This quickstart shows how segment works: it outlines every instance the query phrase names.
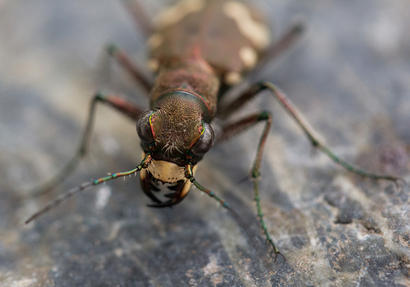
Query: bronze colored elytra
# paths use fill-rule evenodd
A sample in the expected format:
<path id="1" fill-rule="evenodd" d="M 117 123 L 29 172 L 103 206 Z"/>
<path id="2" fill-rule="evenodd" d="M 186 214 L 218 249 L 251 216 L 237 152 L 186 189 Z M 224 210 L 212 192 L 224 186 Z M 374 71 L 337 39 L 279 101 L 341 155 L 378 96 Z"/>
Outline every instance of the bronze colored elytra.
<path id="1" fill-rule="evenodd" d="M 302 129 L 314 147 L 325 153 L 329 158 L 349 171 L 365 177 L 389 180 L 396 182 L 400 179 L 389 175 L 379 175 L 356 168 L 338 157 L 316 137 L 314 132 L 285 94 L 269 82 L 258 82 L 247 86 L 233 101 L 220 103 L 226 92 L 245 78 L 249 81 L 260 71 L 267 62 L 289 47 L 301 33 L 303 27 L 299 24 L 292 27 L 277 41 L 271 44 L 269 29 L 258 12 L 241 2 L 233 0 L 183 0 L 160 15 L 156 24 L 151 23 L 136 2 L 129 6 L 136 22 L 146 37 L 150 50 L 150 65 L 156 77 L 154 83 L 129 58 L 125 53 L 114 46 L 110 46 L 108 51 L 146 91 L 149 96 L 150 106 L 148 111 L 116 95 L 104 95 L 98 92 L 91 102 L 89 116 L 83 137 L 77 153 L 62 171 L 48 183 L 40 189 L 42 193 L 59 183 L 74 169 L 80 159 L 86 152 L 97 103 L 105 103 L 122 113 L 137 121 L 137 130 L 144 153 L 142 161 L 136 168 L 126 172 L 116 173 L 83 184 L 62 195 L 28 219 L 27 223 L 59 204 L 72 195 L 89 187 L 117 178 L 140 172 L 140 180 L 143 191 L 152 201 L 151 207 L 168 207 L 176 204 L 185 198 L 193 184 L 201 191 L 216 199 L 225 207 L 231 209 L 224 201 L 196 181 L 194 171 L 198 163 L 213 144 L 226 140 L 263 121 L 265 126 L 259 141 L 251 173 L 255 201 L 260 224 L 268 241 L 276 254 L 280 253 L 270 236 L 265 224 L 259 197 L 258 183 L 264 146 L 271 127 L 272 116 L 266 111 L 252 114 L 236 121 L 226 122 L 231 116 L 261 92 L 267 90 L 272 94 Z M 215 130 L 214 118 L 220 118 L 224 123 Z M 159 190 L 161 185 L 165 185 L 168 193 Z M 160 199 L 159 194 L 166 198 L 165 202 Z"/>

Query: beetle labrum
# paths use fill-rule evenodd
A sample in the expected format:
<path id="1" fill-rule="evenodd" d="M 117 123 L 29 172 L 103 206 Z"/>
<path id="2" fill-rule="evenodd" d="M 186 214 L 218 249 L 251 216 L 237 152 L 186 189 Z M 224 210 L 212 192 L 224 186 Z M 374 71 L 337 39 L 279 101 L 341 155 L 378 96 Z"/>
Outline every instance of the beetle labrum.
<path id="1" fill-rule="evenodd" d="M 58 175 L 39 190 L 46 191 L 62 181 L 75 167 L 79 161 L 86 153 L 97 104 L 102 103 L 108 105 L 137 122 L 137 131 L 140 138 L 143 155 L 141 162 L 132 170 L 112 174 L 83 184 L 68 191 L 27 219 L 28 223 L 78 192 L 111 180 L 139 172 L 142 191 L 152 200 L 151 207 L 169 207 L 177 204 L 185 198 L 193 185 L 199 190 L 214 198 L 225 208 L 230 209 L 229 205 L 214 193 L 198 183 L 194 175 L 198 163 L 214 143 L 227 140 L 258 123 L 264 123 L 264 128 L 258 144 L 251 172 L 254 196 L 259 222 L 266 238 L 275 253 L 280 254 L 265 225 L 259 195 L 258 182 L 265 143 L 271 128 L 272 117 L 268 110 L 252 114 L 235 121 L 229 121 L 230 117 L 263 91 L 268 91 L 283 107 L 302 129 L 313 146 L 321 151 L 337 164 L 354 173 L 368 178 L 390 180 L 396 182 L 399 178 L 388 175 L 371 173 L 356 167 L 337 157 L 317 136 L 285 94 L 270 82 L 258 82 L 247 86 L 231 101 L 220 102 L 226 92 L 240 83 L 243 78 L 251 79 L 268 61 L 290 46 L 300 35 L 302 28 L 301 24 L 294 25 L 276 42 L 270 43 L 270 30 L 258 13 L 241 2 L 233 0 L 183 0 L 160 15 L 154 25 L 135 2 L 129 6 L 136 22 L 148 40 L 150 51 L 150 65 L 156 77 L 154 83 L 130 59 L 124 52 L 113 45 L 108 48 L 109 53 L 146 90 L 150 103 L 148 111 L 119 96 L 96 93 L 91 102 L 87 124 L 78 150 L 73 158 Z M 223 124 L 219 128 L 214 130 L 214 118 L 219 118 Z M 159 189 L 159 185 L 164 185 L 169 193 L 164 193 Z M 166 200 L 159 199 L 161 193 Z"/>

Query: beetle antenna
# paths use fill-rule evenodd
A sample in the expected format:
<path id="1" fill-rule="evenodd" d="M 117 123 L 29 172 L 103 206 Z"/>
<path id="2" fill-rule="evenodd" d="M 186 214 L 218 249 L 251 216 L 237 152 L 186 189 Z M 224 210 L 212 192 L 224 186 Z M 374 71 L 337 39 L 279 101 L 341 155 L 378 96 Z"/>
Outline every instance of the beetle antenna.
<path id="1" fill-rule="evenodd" d="M 84 183 L 71 189 L 67 192 L 61 195 L 49 203 L 41 209 L 29 217 L 24 223 L 27 224 L 59 205 L 63 202 L 77 193 L 85 190 L 89 188 L 109 181 L 115 179 L 122 177 L 128 176 L 138 172 L 142 169 L 147 167 L 150 163 L 152 158 L 148 153 L 138 166 L 132 170 L 121 172 L 109 174 L 108 176 L 103 177 L 90 181 Z"/>
<path id="2" fill-rule="evenodd" d="M 211 191 L 198 183 L 196 179 L 194 178 L 191 165 L 188 165 L 186 168 L 186 178 L 190 180 L 194 185 L 197 189 L 205 193 L 212 198 L 213 198 L 219 202 L 223 207 L 229 210 L 231 210 L 227 202 L 226 202 L 221 198 L 216 195 L 213 191 Z"/>

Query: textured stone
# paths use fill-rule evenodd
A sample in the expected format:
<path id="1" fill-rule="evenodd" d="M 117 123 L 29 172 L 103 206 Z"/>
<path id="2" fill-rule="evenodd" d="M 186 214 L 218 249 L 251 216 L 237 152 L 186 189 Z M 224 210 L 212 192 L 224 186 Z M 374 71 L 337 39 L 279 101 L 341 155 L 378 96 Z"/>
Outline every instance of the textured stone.
<path id="1" fill-rule="evenodd" d="M 0 193 L 0 286 L 334 286 L 409 286 L 409 187 L 398 190 L 391 183 L 370 181 L 347 173 L 317 152 L 313 153 L 303 134 L 272 99 L 266 96 L 249 105 L 249 111 L 272 109 L 274 120 L 263 163 L 261 186 L 262 203 L 268 229 L 286 258 L 273 261 L 258 224 L 249 181 L 243 180 L 249 172 L 260 128 L 248 132 L 230 142 L 214 148 L 205 158 L 198 170 L 198 179 L 228 201 L 241 216 L 232 217 L 213 201 L 193 190 L 184 202 L 172 209 L 158 210 L 149 208 L 135 178 L 110 183 L 96 190 L 83 193 L 28 226 L 23 225 L 24 219 L 59 193 L 90 178 L 133 167 L 141 154 L 134 125 L 106 108 L 100 108 L 90 154 L 75 173 L 51 195 L 32 199 L 27 192 L 61 168 L 75 150 L 85 120 L 89 99 L 95 90 L 113 91 L 126 94 L 146 106 L 147 101 L 125 73 L 103 56 L 103 45 L 113 42 L 131 53 L 139 64 L 146 62 L 143 39 L 135 32 L 132 21 L 117 1 L 0 1 Z M 385 0 L 325 1 L 276 0 L 258 2 L 279 34 L 301 15 L 307 25 L 307 32 L 294 48 L 279 58 L 262 72 L 260 78 L 275 82 L 283 89 L 339 155 L 363 167 L 377 171 L 398 174 L 410 180 L 410 65 L 409 0 Z M 160 4 L 144 1 L 144 5 L 153 16 L 167 2 Z"/>

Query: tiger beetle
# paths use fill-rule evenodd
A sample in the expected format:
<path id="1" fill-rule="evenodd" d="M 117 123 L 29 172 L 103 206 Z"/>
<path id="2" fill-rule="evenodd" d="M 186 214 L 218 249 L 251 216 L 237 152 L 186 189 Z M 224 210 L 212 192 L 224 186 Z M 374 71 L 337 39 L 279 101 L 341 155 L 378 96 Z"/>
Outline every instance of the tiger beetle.
<path id="1" fill-rule="evenodd" d="M 243 3 L 233 0 L 183 0 L 162 13 L 154 24 L 135 1 L 126 3 L 132 16 L 146 38 L 150 52 L 149 65 L 156 77 L 155 81 L 151 81 L 146 72 L 136 65 L 125 52 L 113 45 L 109 46 L 108 52 L 144 89 L 150 102 L 148 111 L 117 95 L 96 93 L 91 101 L 86 127 L 79 147 L 73 158 L 54 178 L 39 189 L 42 194 L 63 181 L 77 165 L 80 159 L 86 154 L 97 104 L 106 104 L 135 121 L 143 152 L 142 160 L 134 169 L 109 175 L 80 185 L 63 194 L 27 219 L 26 223 L 30 222 L 75 194 L 90 187 L 139 172 L 142 190 L 153 202 L 148 206 L 160 208 L 173 206 L 181 202 L 188 194 L 192 185 L 216 200 L 225 208 L 235 212 L 224 200 L 198 182 L 194 176 L 197 165 L 213 145 L 227 140 L 260 123 L 265 125 L 260 137 L 250 176 L 253 182 L 254 199 L 261 228 L 276 257 L 280 253 L 269 233 L 265 223 L 260 201 L 258 185 L 264 148 L 272 123 L 272 115 L 268 110 L 254 113 L 235 121 L 229 121 L 230 117 L 258 95 L 266 95 L 265 90 L 276 99 L 303 131 L 313 146 L 321 151 L 337 164 L 349 171 L 364 177 L 398 182 L 400 178 L 388 175 L 372 173 L 354 166 L 335 155 L 317 136 L 298 110 L 281 90 L 269 82 L 259 82 L 248 84 L 230 101 L 221 101 L 225 94 L 240 83 L 248 83 L 267 63 L 289 47 L 301 34 L 303 27 L 300 23 L 293 26 L 277 41 L 271 44 L 269 27 L 257 11 Z M 223 124 L 214 123 L 217 117 Z M 164 187 L 167 192 L 161 191 L 160 187 Z"/>

